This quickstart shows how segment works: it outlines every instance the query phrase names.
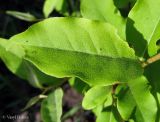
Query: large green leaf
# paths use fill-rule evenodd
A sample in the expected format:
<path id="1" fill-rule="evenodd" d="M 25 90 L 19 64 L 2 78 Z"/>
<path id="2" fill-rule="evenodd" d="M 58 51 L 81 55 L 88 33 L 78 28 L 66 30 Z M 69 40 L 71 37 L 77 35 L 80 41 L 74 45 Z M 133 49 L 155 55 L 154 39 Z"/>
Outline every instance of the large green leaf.
<path id="1" fill-rule="evenodd" d="M 81 3 L 81 13 L 83 17 L 95 20 L 98 20 L 108 22 L 114 25 L 118 30 L 118 32 L 123 39 L 125 39 L 125 30 L 126 20 L 123 18 L 121 16 L 117 8 L 115 7 L 114 2 L 113 0 L 82 0 Z"/>
<path id="2" fill-rule="evenodd" d="M 23 50 L 17 46 L 16 45 L 12 45 L 13 52 L 7 49 L 7 47 L 10 43 L 10 41 L 3 39 L 0 38 L 0 57 L 11 72 L 19 76 L 20 78 L 28 80 L 32 86 L 42 88 L 42 85 L 57 85 L 61 83 L 61 79 L 58 79 L 47 75 L 38 70 L 36 67 L 29 62 L 23 59 L 22 60 L 22 55 L 24 55 Z"/>
<path id="3" fill-rule="evenodd" d="M 135 5 L 129 14 L 129 18 L 127 24 L 127 36 L 128 36 L 127 40 L 129 40 L 136 50 L 136 53 L 140 56 L 144 55 L 145 49 L 146 51 L 148 44 L 149 46 L 149 53 L 150 55 L 154 55 L 157 51 L 156 41 L 160 38 L 160 17 L 160 11 L 158 10 L 160 5 L 160 1 L 158 0 L 137 0 L 136 4 Z"/>
<path id="4" fill-rule="evenodd" d="M 110 86 L 96 86 L 92 88 L 88 91 L 87 92 L 85 95 L 84 100 L 83 98 L 82 106 L 86 109 L 92 109 L 102 104 L 104 104 L 105 100 L 110 99 L 108 98 L 113 96 L 111 95 L 112 89 L 112 87 Z"/>
<path id="5" fill-rule="evenodd" d="M 53 92 L 49 94 L 47 98 L 42 101 L 41 108 L 41 115 L 43 122 L 61 122 L 62 108 L 62 102 L 63 92 L 61 88 L 59 88 L 57 89 Z"/>
<path id="6" fill-rule="evenodd" d="M 115 28 L 109 24 L 101 22 L 88 20 L 89 19 L 75 18 L 51 18 L 44 21 L 34 25 L 25 32 L 15 36 L 11 40 L 12 42 L 22 46 L 25 50 L 25 54 L 24 58 L 30 61 L 34 64 L 40 69 L 47 74 L 61 78 L 62 77 L 78 77 L 84 81 L 91 85 L 106 85 L 111 84 L 117 81 L 124 82 L 137 77 L 141 75 L 143 71 L 140 64 L 135 55 L 133 50 L 128 46 L 128 44 L 119 37 Z"/>
<path id="7" fill-rule="evenodd" d="M 131 114 L 133 110 L 135 105 L 136 105 L 136 119 L 141 119 L 141 122 L 155 122 L 156 118 L 157 111 L 157 107 L 156 102 L 154 98 L 150 92 L 150 91 L 147 79 L 143 76 L 136 79 L 132 80 L 131 79 L 128 83 L 129 89 L 127 89 L 131 91 L 128 91 L 122 96 L 118 99 L 118 108 L 120 113 L 124 119 L 129 119 L 129 117 Z M 137 122 L 139 122 L 138 120 Z M 151 106 L 153 107 L 150 107 Z"/>

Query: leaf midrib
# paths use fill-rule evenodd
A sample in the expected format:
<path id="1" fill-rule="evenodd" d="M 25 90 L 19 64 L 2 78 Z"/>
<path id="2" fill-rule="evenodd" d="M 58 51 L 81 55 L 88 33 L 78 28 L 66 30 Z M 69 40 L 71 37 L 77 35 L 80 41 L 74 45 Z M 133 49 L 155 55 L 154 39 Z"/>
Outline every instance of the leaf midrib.
<path id="1" fill-rule="evenodd" d="M 124 57 L 126 56 L 122 57 L 120 56 L 114 57 L 116 56 L 108 55 L 98 54 L 90 52 L 84 52 L 76 50 L 65 49 L 55 48 L 56 47 L 52 48 L 53 47 L 39 46 L 27 45 L 23 45 L 22 43 L 22 47 L 24 48 L 24 51 L 26 51 L 25 47 L 28 46 L 26 47 L 31 47 L 35 48 L 33 47 L 38 48 L 45 48 L 55 51 L 70 52 L 78 53 L 82 53 L 83 56 L 83 54 L 86 55 L 90 55 L 99 57 L 112 58 L 114 59 L 119 58 L 117 59 L 122 58 L 129 59 L 135 61 L 139 62 L 138 61 L 138 58 L 136 57 Z"/>

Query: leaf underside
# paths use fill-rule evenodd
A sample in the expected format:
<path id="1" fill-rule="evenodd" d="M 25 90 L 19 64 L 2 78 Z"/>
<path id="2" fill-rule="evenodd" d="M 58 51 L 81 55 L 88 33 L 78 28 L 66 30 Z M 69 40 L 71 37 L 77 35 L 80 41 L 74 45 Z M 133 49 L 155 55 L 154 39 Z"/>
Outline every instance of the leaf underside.
<path id="1" fill-rule="evenodd" d="M 17 35 L 10 39 L 13 43 L 23 47 L 25 51 L 25 55 L 24 58 L 30 61 L 34 64 L 41 70 L 47 74 L 58 77 L 78 77 L 89 84 L 94 85 L 98 84 L 105 85 L 111 84 L 118 81 L 123 82 L 127 81 L 131 78 L 133 79 L 141 75 L 143 71 L 135 55 L 133 50 L 128 46 L 128 44 L 119 37 L 115 28 L 109 24 L 101 22 L 88 20 L 89 19 L 75 18 L 50 18 L 31 27 L 26 31 L 18 35 Z"/>

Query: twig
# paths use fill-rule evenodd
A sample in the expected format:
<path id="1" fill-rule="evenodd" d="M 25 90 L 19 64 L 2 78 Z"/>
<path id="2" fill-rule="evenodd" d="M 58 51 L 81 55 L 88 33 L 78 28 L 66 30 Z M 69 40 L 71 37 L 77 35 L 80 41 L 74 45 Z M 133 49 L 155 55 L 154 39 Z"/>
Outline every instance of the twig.
<path id="1" fill-rule="evenodd" d="M 148 59 L 147 61 L 142 63 L 142 67 L 144 68 L 150 64 L 155 62 L 159 60 L 160 60 L 160 53 Z"/>

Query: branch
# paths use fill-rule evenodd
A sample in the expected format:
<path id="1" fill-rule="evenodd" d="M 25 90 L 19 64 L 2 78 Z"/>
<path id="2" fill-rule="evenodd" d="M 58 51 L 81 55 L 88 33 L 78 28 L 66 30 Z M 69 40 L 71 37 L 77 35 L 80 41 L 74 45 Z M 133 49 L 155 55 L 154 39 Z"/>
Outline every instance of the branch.
<path id="1" fill-rule="evenodd" d="M 142 63 L 142 67 L 144 68 L 150 64 L 151 64 L 159 60 L 160 60 L 160 53 L 150 58 L 145 62 Z"/>

